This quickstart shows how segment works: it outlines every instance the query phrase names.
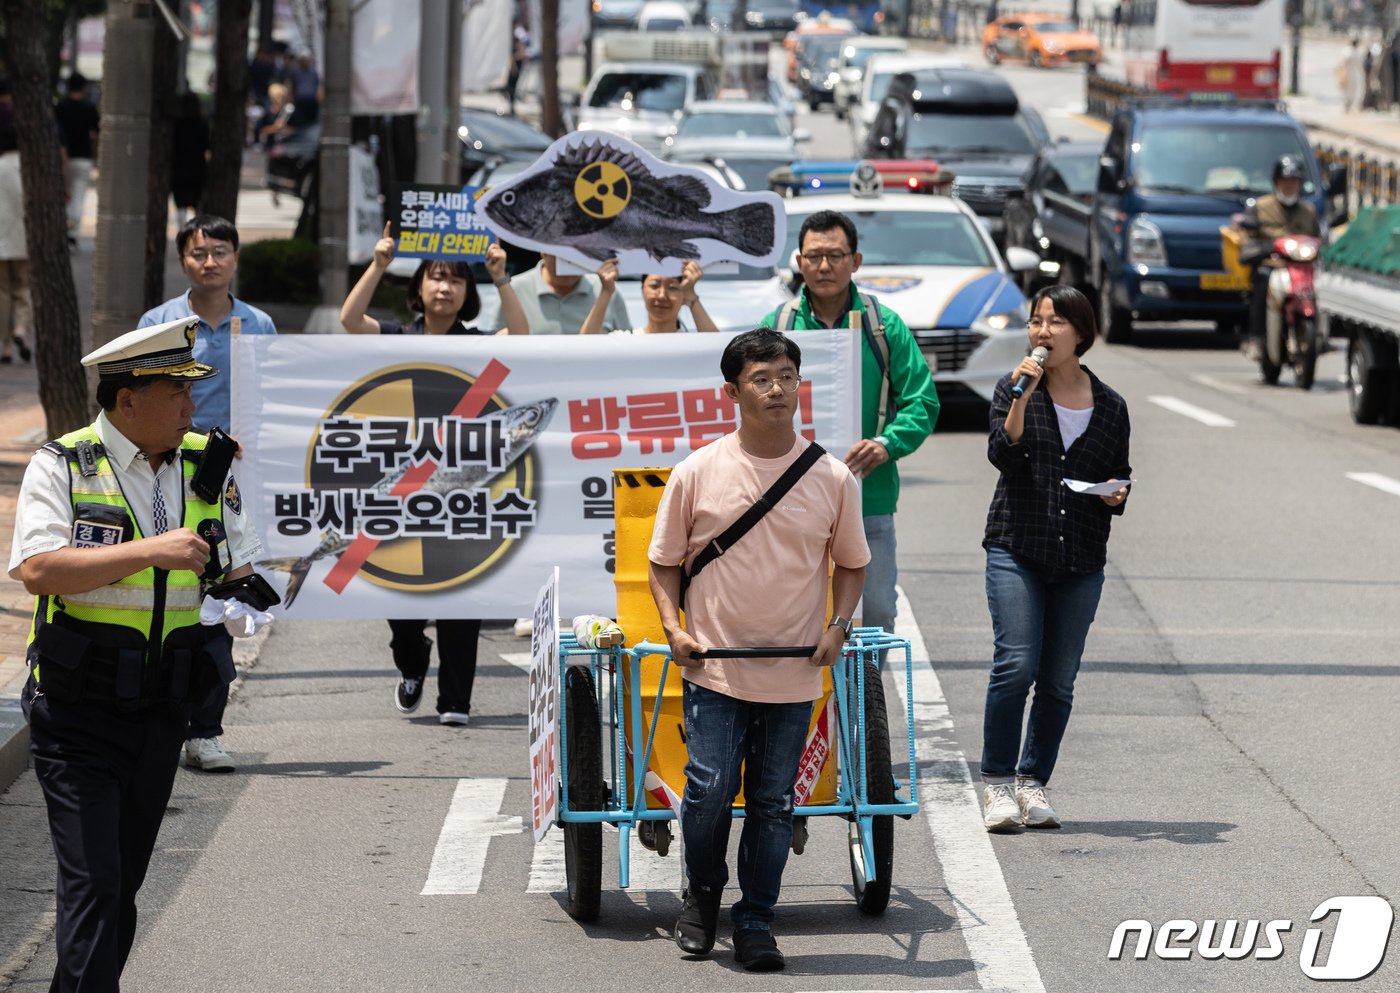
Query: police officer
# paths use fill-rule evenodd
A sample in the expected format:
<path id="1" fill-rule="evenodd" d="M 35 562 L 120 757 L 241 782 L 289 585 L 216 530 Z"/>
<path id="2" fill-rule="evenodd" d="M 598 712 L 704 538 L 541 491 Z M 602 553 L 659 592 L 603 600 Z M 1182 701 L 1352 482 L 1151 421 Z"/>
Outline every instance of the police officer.
<path id="1" fill-rule="evenodd" d="M 81 360 L 99 372 L 97 421 L 49 443 L 34 455 L 21 486 L 9 573 L 37 597 L 27 656 L 32 674 L 24 693 L 35 773 L 45 796 L 57 865 L 57 964 L 51 991 L 115 991 L 136 931 L 136 902 L 173 784 L 190 707 L 233 678 L 233 661 L 222 628 L 201 626 L 202 579 L 247 577 L 261 548 L 232 475 L 219 474 L 212 504 L 190 488 L 208 439 L 189 431 L 193 410 L 191 383 L 218 373 L 192 357 L 198 319 L 189 317 L 125 334 Z"/>

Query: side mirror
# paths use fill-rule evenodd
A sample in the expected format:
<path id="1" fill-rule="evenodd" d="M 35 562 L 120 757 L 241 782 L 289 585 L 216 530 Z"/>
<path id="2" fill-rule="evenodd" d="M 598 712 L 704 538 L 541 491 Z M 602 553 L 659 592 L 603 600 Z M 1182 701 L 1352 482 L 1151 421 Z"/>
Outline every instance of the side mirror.
<path id="1" fill-rule="evenodd" d="M 810 142 L 813 138 L 813 134 L 810 130 L 799 128 L 792 131 L 792 138 L 794 142 L 799 143 Z"/>
<path id="2" fill-rule="evenodd" d="M 1024 272 L 1038 269 L 1041 262 L 1040 256 L 1028 249 L 1020 246 L 1010 246 L 1005 251 L 1005 257 L 1009 268 L 1014 272 Z"/>

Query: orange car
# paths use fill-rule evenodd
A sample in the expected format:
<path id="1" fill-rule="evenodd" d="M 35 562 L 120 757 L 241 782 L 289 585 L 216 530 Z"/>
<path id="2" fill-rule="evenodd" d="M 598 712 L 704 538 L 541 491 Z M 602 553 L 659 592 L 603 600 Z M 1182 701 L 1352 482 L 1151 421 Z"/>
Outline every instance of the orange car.
<path id="1" fill-rule="evenodd" d="M 787 78 L 789 82 L 796 83 L 798 76 L 798 63 L 801 52 L 801 42 L 804 37 L 816 34 L 828 34 L 849 35 L 857 33 L 854 23 L 848 19 L 831 17 L 828 12 L 823 12 L 819 17 L 805 20 L 785 36 L 784 45 L 787 55 Z"/>
<path id="2" fill-rule="evenodd" d="M 1094 33 L 1081 30 L 1072 22 L 1061 16 L 1042 14 L 1009 14 L 997 18 L 985 27 L 982 38 L 983 51 L 988 61 L 994 65 L 1008 59 L 1023 60 L 1036 67 L 1054 66 L 1066 63 L 1085 63 L 1091 66 L 1098 66 L 1101 52 L 1100 41 Z"/>

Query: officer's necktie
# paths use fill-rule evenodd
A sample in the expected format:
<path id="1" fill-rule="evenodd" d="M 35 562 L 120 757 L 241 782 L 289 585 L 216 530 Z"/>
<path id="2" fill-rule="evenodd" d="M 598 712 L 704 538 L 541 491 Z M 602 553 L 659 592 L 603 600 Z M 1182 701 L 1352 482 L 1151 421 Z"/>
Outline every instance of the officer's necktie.
<path id="1" fill-rule="evenodd" d="M 155 481 L 152 512 L 154 529 L 154 534 L 159 535 L 168 531 L 167 512 L 160 481 L 158 476 Z"/>

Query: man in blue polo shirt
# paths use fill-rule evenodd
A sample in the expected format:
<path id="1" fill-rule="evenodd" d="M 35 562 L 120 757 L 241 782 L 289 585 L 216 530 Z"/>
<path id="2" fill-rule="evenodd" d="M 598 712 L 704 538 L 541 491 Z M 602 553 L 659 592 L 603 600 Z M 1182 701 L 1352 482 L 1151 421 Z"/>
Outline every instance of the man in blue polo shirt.
<path id="1" fill-rule="evenodd" d="M 192 429 L 205 433 L 218 426 L 228 432 L 231 422 L 232 339 L 235 334 L 277 334 L 269 315 L 235 298 L 231 292 L 238 265 L 239 235 L 231 221 L 212 215 L 196 215 L 182 227 L 175 240 L 181 266 L 191 288 L 143 315 L 138 326 L 143 328 L 190 316 L 201 319 L 194 344 L 194 360 L 227 371 L 224 375 L 194 382 L 192 394 L 196 407 Z M 186 766 L 212 772 L 231 772 L 235 768 L 229 755 L 221 748 L 222 719 L 229 695 L 226 685 L 211 703 L 192 712 L 186 742 Z"/>

